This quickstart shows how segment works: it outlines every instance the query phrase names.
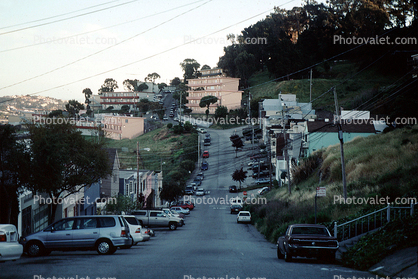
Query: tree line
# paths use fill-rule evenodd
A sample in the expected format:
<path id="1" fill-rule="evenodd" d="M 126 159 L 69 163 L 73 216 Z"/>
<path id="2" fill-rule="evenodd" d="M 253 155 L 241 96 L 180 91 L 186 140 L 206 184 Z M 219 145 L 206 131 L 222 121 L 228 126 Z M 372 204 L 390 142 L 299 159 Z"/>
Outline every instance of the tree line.
<path id="1" fill-rule="evenodd" d="M 330 0 L 325 3 L 319 3 L 307 0 L 302 7 L 295 7 L 290 10 L 278 8 L 264 19 L 242 30 L 240 36 L 230 35 L 226 36 L 233 44 L 224 48 L 224 55 L 219 59 L 218 66 L 224 70 L 229 76 L 241 78 L 241 87 L 249 87 L 249 78 L 257 71 L 268 70 L 272 78 L 289 78 L 288 74 L 293 73 L 347 51 L 345 55 L 338 56 L 338 59 L 346 59 L 365 64 L 375 60 L 394 46 L 389 44 L 383 45 L 367 45 L 352 51 L 348 51 L 355 46 L 346 44 L 338 44 L 334 41 L 337 35 L 344 38 L 355 37 L 370 38 L 383 35 L 388 36 L 392 39 L 396 37 L 417 37 L 417 31 L 418 1 L 390 0 Z M 416 45 L 412 44 L 397 45 L 393 51 L 399 55 L 384 60 L 382 70 L 388 72 L 406 72 L 405 61 L 411 55 L 410 51 L 416 50 Z M 265 38 L 258 44 L 247 43 L 255 38 Z M 300 72 L 291 78 L 300 78 Z"/>

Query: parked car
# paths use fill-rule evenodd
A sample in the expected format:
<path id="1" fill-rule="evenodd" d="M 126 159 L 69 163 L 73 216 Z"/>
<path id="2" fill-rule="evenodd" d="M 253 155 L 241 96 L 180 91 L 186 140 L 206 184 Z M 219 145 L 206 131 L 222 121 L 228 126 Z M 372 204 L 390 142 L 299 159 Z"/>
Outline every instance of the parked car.
<path id="1" fill-rule="evenodd" d="M 203 140 L 204 146 L 210 146 L 211 144 L 211 139 L 210 138 L 206 138 Z"/>
<path id="2" fill-rule="evenodd" d="M 231 193 L 238 192 L 238 190 L 237 186 L 233 185 L 232 184 L 229 188 L 229 192 Z"/>
<path id="3" fill-rule="evenodd" d="M 231 214 L 240 212 L 242 209 L 242 205 L 238 204 L 232 204 L 230 207 L 230 212 Z"/>
<path id="4" fill-rule="evenodd" d="M 231 203 L 229 204 L 238 204 L 243 205 L 243 200 L 241 198 L 237 196 L 238 197 L 230 198 L 229 202 Z"/>
<path id="5" fill-rule="evenodd" d="M 185 194 L 188 195 L 193 195 L 194 193 L 194 187 L 190 185 L 186 187 L 185 190 Z"/>
<path id="6" fill-rule="evenodd" d="M 194 183 L 198 186 L 200 186 L 202 182 L 201 179 L 200 179 L 196 177 L 193 182 Z"/>
<path id="7" fill-rule="evenodd" d="M 207 131 L 203 128 L 197 128 L 196 131 L 200 133 L 206 133 Z"/>
<path id="8" fill-rule="evenodd" d="M 251 223 L 251 213 L 248 211 L 240 211 L 237 216 L 237 223 L 245 222 L 247 223 Z"/>
<path id="9" fill-rule="evenodd" d="M 209 158 L 209 150 L 208 152 L 207 150 L 203 152 L 202 157 L 205 158 Z"/>
<path id="10" fill-rule="evenodd" d="M 55 222 L 40 232 L 35 233 L 22 238 L 20 242 L 24 247 L 24 252 L 33 257 L 43 255 L 47 255 L 54 250 L 96 250 L 100 255 L 116 253 L 117 247 L 125 247 L 133 244 L 130 236 L 128 223 L 123 216 L 113 215 L 93 215 L 91 216 L 82 216 L 65 218 Z"/>
<path id="11" fill-rule="evenodd" d="M 186 214 L 184 215 L 188 215 L 190 214 L 190 210 L 187 208 L 183 208 L 179 206 L 174 206 L 170 208 L 170 209 L 179 213 Z"/>
<path id="12" fill-rule="evenodd" d="M 175 230 L 178 226 L 181 226 L 181 219 L 176 217 L 170 216 L 166 214 L 162 210 L 158 209 L 151 209 L 149 210 L 143 209 L 139 210 L 135 210 L 130 214 L 135 215 L 140 222 L 142 226 L 155 227 L 167 227 L 171 230 Z"/>
<path id="13" fill-rule="evenodd" d="M 270 179 L 266 178 L 258 178 L 260 179 L 256 179 L 255 183 L 258 184 L 265 184 L 270 182 Z"/>
<path id="14" fill-rule="evenodd" d="M 207 162 L 202 162 L 201 169 L 201 170 L 206 171 L 204 170 L 208 170 L 208 166 L 209 166 Z"/>
<path id="15" fill-rule="evenodd" d="M 123 247 L 121 248 L 129 248 L 133 245 L 135 245 L 139 242 L 142 242 L 144 239 L 141 230 L 141 226 L 139 222 L 135 216 L 133 215 L 124 215 L 125 220 L 128 222 L 130 233 L 130 235 L 132 239 L 132 244 L 131 246 Z"/>
<path id="16" fill-rule="evenodd" d="M 204 188 L 198 188 L 196 192 L 196 196 L 201 196 L 205 195 L 205 191 Z"/>
<path id="17" fill-rule="evenodd" d="M 203 172 L 199 172 L 197 175 L 197 177 L 201 177 L 203 181 L 204 177 L 204 173 Z"/>
<path id="18" fill-rule="evenodd" d="M 0 262 L 10 261 L 14 261 L 20 258 L 23 252 L 23 246 L 19 243 L 18 234 L 16 227 L 12 224 L 0 224 Z"/>
<path id="19" fill-rule="evenodd" d="M 180 217 L 180 213 L 176 212 L 177 211 L 172 210 L 169 208 L 163 208 L 162 210 L 168 215 L 173 216 L 171 217 L 176 217 L 181 219 L 181 220 L 179 224 L 180 226 L 184 226 L 185 225 L 184 218 L 185 215 L 182 213 L 181 212 L 181 217 Z"/>
<path id="20" fill-rule="evenodd" d="M 205 135 L 205 139 L 209 139 L 210 140 L 211 139 L 211 135 L 208 133 L 206 134 Z"/>
<path id="21" fill-rule="evenodd" d="M 163 118 L 164 121 L 167 121 L 168 119 L 167 115 L 164 115 Z"/>
<path id="22" fill-rule="evenodd" d="M 284 258 L 287 262 L 291 261 L 293 257 L 299 256 L 306 257 L 315 257 L 319 258 L 323 257 L 333 261 L 335 260 L 335 254 L 339 247 L 338 240 L 332 236 L 326 227 L 322 225 L 306 224 L 296 224 L 288 226 L 285 234 L 277 239 L 277 256 L 280 260 Z"/>
<path id="23" fill-rule="evenodd" d="M 261 195 L 262 195 L 269 191 L 271 189 L 268 187 L 263 187 L 262 189 L 258 190 L 258 194 Z"/>
<path id="24" fill-rule="evenodd" d="M 177 206 L 181 207 L 185 209 L 188 208 L 186 209 L 193 210 L 194 208 L 194 203 L 192 203 L 188 201 L 186 202 L 182 201 L 178 201 L 171 205 L 173 206 Z"/>

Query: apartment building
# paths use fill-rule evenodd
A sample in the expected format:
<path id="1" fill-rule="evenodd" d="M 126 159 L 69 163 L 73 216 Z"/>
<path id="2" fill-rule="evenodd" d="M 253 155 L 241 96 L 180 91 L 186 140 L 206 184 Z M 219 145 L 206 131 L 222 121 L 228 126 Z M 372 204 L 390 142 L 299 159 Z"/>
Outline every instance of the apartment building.
<path id="1" fill-rule="evenodd" d="M 144 134 L 145 126 L 145 117 L 114 116 L 104 116 L 103 121 L 103 130 L 105 133 L 105 137 L 118 140 L 125 139 L 131 139 L 140 135 Z"/>
<path id="2" fill-rule="evenodd" d="M 211 69 L 201 70 L 201 77 L 194 79 L 188 79 L 188 85 L 191 89 L 187 91 L 189 95 L 187 98 L 188 102 L 187 106 L 192 109 L 192 113 L 197 113 L 201 114 L 206 112 L 206 107 L 202 108 L 199 105 L 201 99 L 206 96 L 214 96 L 218 98 L 218 102 L 209 106 L 209 113 L 214 114 L 217 107 L 220 106 L 224 106 L 228 108 L 228 110 L 241 108 L 242 92 L 238 90 L 239 84 L 239 78 L 226 77 L 222 70 L 218 68 Z"/>

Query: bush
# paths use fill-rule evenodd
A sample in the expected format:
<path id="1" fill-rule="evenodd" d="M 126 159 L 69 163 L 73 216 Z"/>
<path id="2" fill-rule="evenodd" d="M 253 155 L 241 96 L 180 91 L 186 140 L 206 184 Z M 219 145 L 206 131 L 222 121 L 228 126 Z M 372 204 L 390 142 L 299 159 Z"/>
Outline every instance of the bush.
<path id="1" fill-rule="evenodd" d="M 174 127 L 173 125 L 173 130 L 175 134 L 182 134 L 183 132 L 183 127 L 179 125 L 175 125 Z"/>
<path id="2" fill-rule="evenodd" d="M 172 123 L 168 123 L 167 126 L 168 129 L 170 129 L 174 126 L 173 125 Z"/>

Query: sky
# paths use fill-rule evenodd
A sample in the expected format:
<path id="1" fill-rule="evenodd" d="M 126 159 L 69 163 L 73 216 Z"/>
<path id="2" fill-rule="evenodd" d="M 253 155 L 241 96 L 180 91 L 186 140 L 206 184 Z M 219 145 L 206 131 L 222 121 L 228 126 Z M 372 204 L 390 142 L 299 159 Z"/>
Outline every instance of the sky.
<path id="1" fill-rule="evenodd" d="M 179 0 L 175 1 L 165 0 L 156 1 L 134 0 L 75 0 L 67 1 L 45 0 L 41 1 L 17 0 L 0 0 L 0 96 L 21 95 L 30 94 L 68 100 L 75 99 L 84 103 L 83 89 L 90 88 L 95 95 L 106 78 L 114 78 L 120 87 L 115 91 L 124 91 L 123 81 L 127 79 L 137 79 L 143 81 L 148 74 L 155 72 L 162 77 L 155 82 L 168 84 L 174 77 L 182 77 L 183 73 L 180 64 L 186 58 L 193 58 L 202 66 L 206 64 L 212 67 L 216 67 L 219 57 L 223 55 L 223 48 L 231 43 L 225 38 L 229 34 L 239 34 L 245 28 L 261 20 L 274 11 L 274 7 L 290 9 L 301 4 L 301 0 Z"/>

